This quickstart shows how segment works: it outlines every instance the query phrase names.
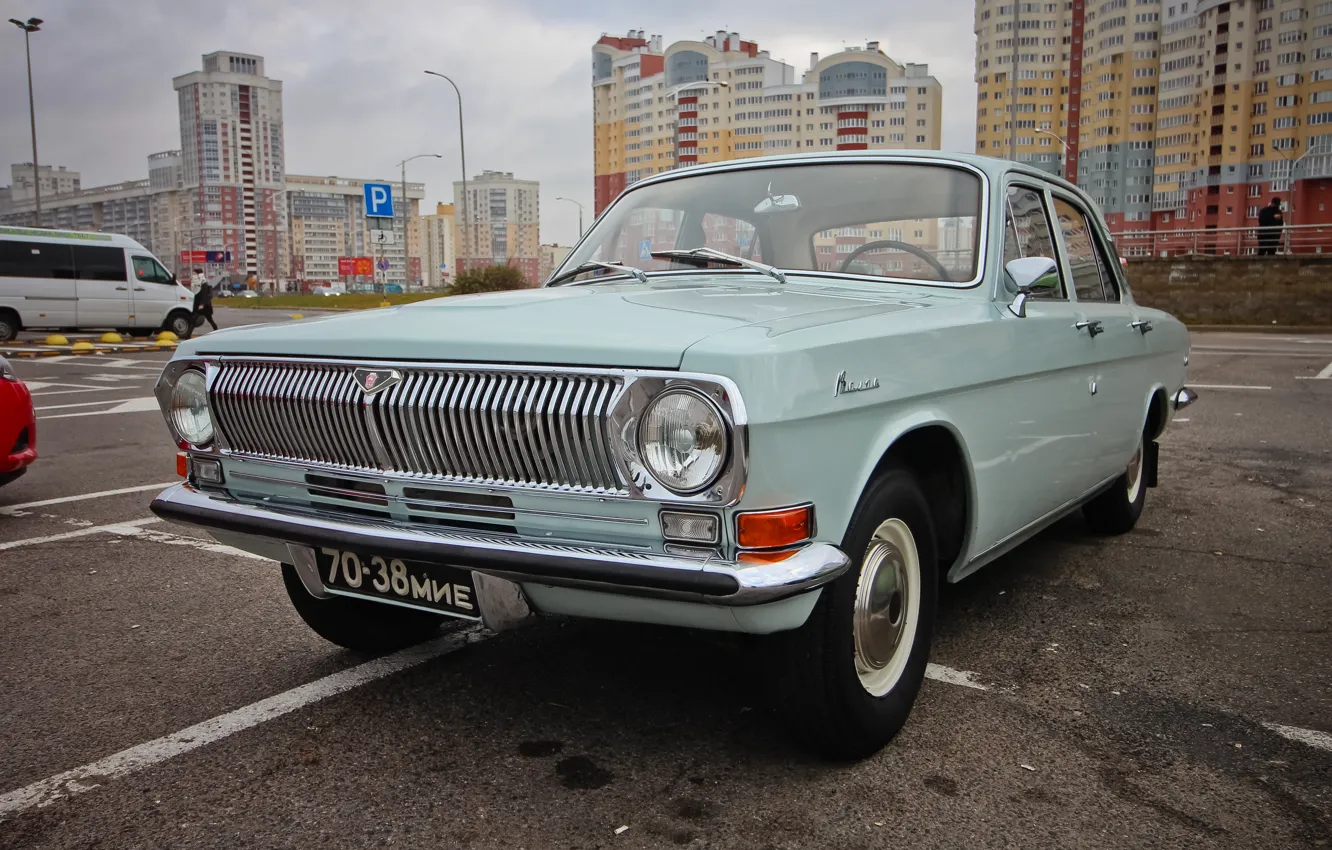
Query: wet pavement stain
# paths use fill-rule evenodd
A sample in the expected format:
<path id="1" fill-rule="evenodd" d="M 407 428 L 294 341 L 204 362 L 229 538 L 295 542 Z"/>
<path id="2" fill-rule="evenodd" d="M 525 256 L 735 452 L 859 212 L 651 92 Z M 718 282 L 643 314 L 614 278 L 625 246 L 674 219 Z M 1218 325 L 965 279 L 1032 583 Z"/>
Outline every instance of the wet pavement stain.
<path id="1" fill-rule="evenodd" d="M 563 759 L 556 764 L 556 773 L 561 783 L 567 788 L 578 790 L 594 790 L 604 787 L 613 781 L 614 774 L 594 763 L 589 757 L 580 755 Z"/>
<path id="2" fill-rule="evenodd" d="M 560 752 L 563 747 L 563 743 L 558 741 L 540 740 L 519 742 L 518 751 L 520 755 L 531 758 L 539 758 L 552 756 Z"/>
<path id="3" fill-rule="evenodd" d="M 942 796 L 951 797 L 956 796 L 958 792 L 957 784 L 955 781 L 945 777 L 935 775 L 926 777 L 923 781 L 924 786 L 928 789 Z"/>

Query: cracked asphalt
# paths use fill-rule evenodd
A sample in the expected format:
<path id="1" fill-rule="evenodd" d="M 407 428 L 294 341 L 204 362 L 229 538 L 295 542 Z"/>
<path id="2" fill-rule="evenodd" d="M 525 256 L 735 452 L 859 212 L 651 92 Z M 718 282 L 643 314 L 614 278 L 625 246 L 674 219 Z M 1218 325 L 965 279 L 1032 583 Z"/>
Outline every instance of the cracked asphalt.
<path id="1" fill-rule="evenodd" d="M 220 717 L 249 718 L 234 731 L 136 769 L 88 774 L 0 817 L 0 848 L 169 847 L 889 847 L 1332 847 L 1332 721 L 1332 380 L 1315 378 L 1332 360 L 1332 336 L 1201 333 L 1194 335 L 1190 381 L 1202 394 L 1161 441 L 1161 480 L 1136 531 L 1119 538 L 1096 538 L 1073 516 L 943 595 L 932 661 L 973 675 L 986 691 L 928 679 L 904 732 L 879 755 L 854 765 L 819 762 L 787 742 L 761 681 L 764 640 L 591 621 L 552 620 L 502 635 L 460 634 L 429 660 L 258 720 L 248 707 L 355 669 L 369 660 L 323 643 L 290 610 L 276 566 L 210 546 L 199 532 L 145 521 L 154 485 L 173 479 L 173 449 L 159 414 L 128 403 L 147 396 L 163 355 L 16 361 L 21 377 L 36 384 L 41 461 L 0 496 L 0 797 L 138 747 Z M 19 508 L 14 506 L 109 490 L 133 492 Z"/>

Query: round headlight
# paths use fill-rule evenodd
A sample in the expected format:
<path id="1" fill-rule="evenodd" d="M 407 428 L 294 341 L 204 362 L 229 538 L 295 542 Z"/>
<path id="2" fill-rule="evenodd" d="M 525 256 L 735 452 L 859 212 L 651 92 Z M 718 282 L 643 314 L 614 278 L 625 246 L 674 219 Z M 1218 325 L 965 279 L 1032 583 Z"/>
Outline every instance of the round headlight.
<path id="1" fill-rule="evenodd" d="M 721 473 L 726 459 L 728 437 L 726 425 L 718 409 L 707 399 L 696 392 L 677 390 L 664 392 L 651 403 L 643 414 L 639 428 L 639 446 L 642 457 L 649 470 L 666 488 L 679 495 L 695 493 L 711 485 Z"/>
<path id="2" fill-rule="evenodd" d="M 213 425 L 208 401 L 205 374 L 192 368 L 182 373 L 172 390 L 169 413 L 172 426 L 178 436 L 192 445 L 205 445 L 213 439 Z"/>

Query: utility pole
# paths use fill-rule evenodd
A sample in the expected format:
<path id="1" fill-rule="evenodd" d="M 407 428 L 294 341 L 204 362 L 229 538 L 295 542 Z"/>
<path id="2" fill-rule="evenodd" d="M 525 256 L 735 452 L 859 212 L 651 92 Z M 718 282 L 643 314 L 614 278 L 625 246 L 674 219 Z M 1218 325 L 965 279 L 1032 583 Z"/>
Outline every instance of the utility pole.
<path id="1" fill-rule="evenodd" d="M 463 200 L 461 205 L 462 225 L 462 233 L 465 252 L 470 253 L 473 247 L 468 236 L 470 229 L 468 225 L 468 199 L 467 174 L 465 159 L 465 138 L 464 134 L 462 96 L 460 90 L 454 81 L 446 75 L 436 72 L 427 70 L 423 73 L 445 79 L 453 87 L 457 96 L 458 104 L 460 152 L 462 175 Z M 465 263 L 463 263 L 458 270 L 460 272 L 465 270 Z"/>
<path id="2" fill-rule="evenodd" d="M 579 226 L 578 231 L 580 240 L 584 232 L 583 221 L 584 208 L 581 203 L 573 199 L 565 197 L 557 197 L 556 200 L 573 203 L 578 207 L 579 213 Z"/>
<path id="3" fill-rule="evenodd" d="M 35 107 L 32 76 L 30 44 L 30 34 L 39 31 L 43 20 L 32 16 L 26 22 L 11 18 L 9 22 L 23 30 L 25 37 L 25 49 L 27 64 L 27 75 L 29 99 L 33 165 L 33 172 L 35 199 L 35 221 L 37 228 L 42 226 L 41 196 L 35 116 Z"/>
<path id="4" fill-rule="evenodd" d="M 403 237 L 404 291 L 408 288 L 408 229 L 409 204 L 407 198 L 405 167 L 407 163 L 419 158 L 431 157 L 436 158 L 443 158 L 437 154 L 421 154 L 404 160 L 400 163 L 401 173 L 401 189 L 403 212 Z"/>

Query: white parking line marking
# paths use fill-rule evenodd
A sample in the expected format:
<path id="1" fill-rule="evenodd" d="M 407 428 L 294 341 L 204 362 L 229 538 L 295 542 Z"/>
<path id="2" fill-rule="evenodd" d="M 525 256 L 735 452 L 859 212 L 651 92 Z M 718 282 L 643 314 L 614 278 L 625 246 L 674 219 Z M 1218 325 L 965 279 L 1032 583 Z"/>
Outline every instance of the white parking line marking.
<path id="1" fill-rule="evenodd" d="M 975 681 L 976 673 L 969 671 L 959 670 L 929 662 L 926 669 L 925 677 L 944 683 L 988 692 L 988 687 Z"/>
<path id="2" fill-rule="evenodd" d="M 34 411 L 41 411 L 82 407 L 89 407 L 119 403 L 127 401 L 136 401 L 139 399 L 105 399 L 99 401 L 53 405 L 34 407 Z"/>
<path id="3" fill-rule="evenodd" d="M 345 692 L 452 652 L 483 637 L 469 631 L 449 634 L 423 644 L 355 666 L 151 741 L 126 749 L 95 762 L 63 772 L 0 796 L 0 819 L 36 807 L 43 807 L 62 799 L 97 788 L 102 783 L 155 765 L 325 699 Z"/>
<path id="4" fill-rule="evenodd" d="M 1262 723 L 1262 727 L 1290 740 L 1305 744 L 1312 747 L 1330 752 L 1332 752 L 1332 735 L 1318 731 L 1272 723 Z"/>
<path id="5" fill-rule="evenodd" d="M 1330 363 L 1320 371 L 1315 377 L 1317 379 L 1332 379 L 1332 363 Z"/>
<path id="6" fill-rule="evenodd" d="M 164 544 L 190 547 L 202 551 L 240 557 L 273 563 L 268 558 L 206 539 L 197 538 L 149 529 L 123 525 L 103 528 L 105 532 L 119 536 L 136 538 Z"/>
<path id="7" fill-rule="evenodd" d="M 98 392 L 103 393 L 107 392 L 122 391 L 124 388 L 116 386 L 100 386 L 96 387 L 80 387 L 76 389 L 71 389 L 52 391 L 32 392 L 33 398 L 43 398 L 50 396 L 83 393 Z M 73 385 L 58 385 L 61 386 L 75 386 Z M 31 383 L 27 384 L 31 389 Z"/>
<path id="8" fill-rule="evenodd" d="M 1219 385 L 1197 384 L 1191 382 L 1187 385 L 1191 388 L 1218 390 L 1271 390 L 1272 386 L 1240 385 Z"/>
<path id="9" fill-rule="evenodd" d="M 49 387 L 53 387 L 70 388 L 74 391 L 91 391 L 108 389 L 104 387 L 62 382 L 58 382 L 35 380 L 25 380 L 24 382 L 27 387 L 34 396 L 46 394 L 51 394 L 42 392 L 42 391 Z"/>
<path id="10" fill-rule="evenodd" d="M 84 528 L 69 532 L 41 537 L 5 542 L 0 542 L 0 551 L 22 547 L 62 541 L 75 538 L 127 529 L 134 529 L 140 526 L 160 522 L 156 516 L 143 519 Z"/>
<path id="11" fill-rule="evenodd" d="M 141 492 L 149 490 L 161 490 L 171 486 L 179 481 L 170 481 L 162 483 L 157 483 L 124 488 L 86 493 L 0 507 L 0 515 L 16 511 L 53 505 Z"/>
<path id="12" fill-rule="evenodd" d="M 52 416 L 40 417 L 44 420 L 125 413 L 158 411 L 159 407 L 155 399 L 151 397 L 144 397 L 129 400 L 121 403 L 115 407 L 105 410 L 88 412 L 59 414 Z"/>
<path id="13" fill-rule="evenodd" d="M 103 369 L 107 367 L 161 373 L 165 361 L 157 361 L 159 365 L 153 366 L 142 365 L 144 361 L 140 361 L 128 359 L 115 359 L 99 358 L 89 361 L 86 356 L 72 355 L 59 355 L 40 359 L 42 365 L 48 364 L 90 366 Z"/>

